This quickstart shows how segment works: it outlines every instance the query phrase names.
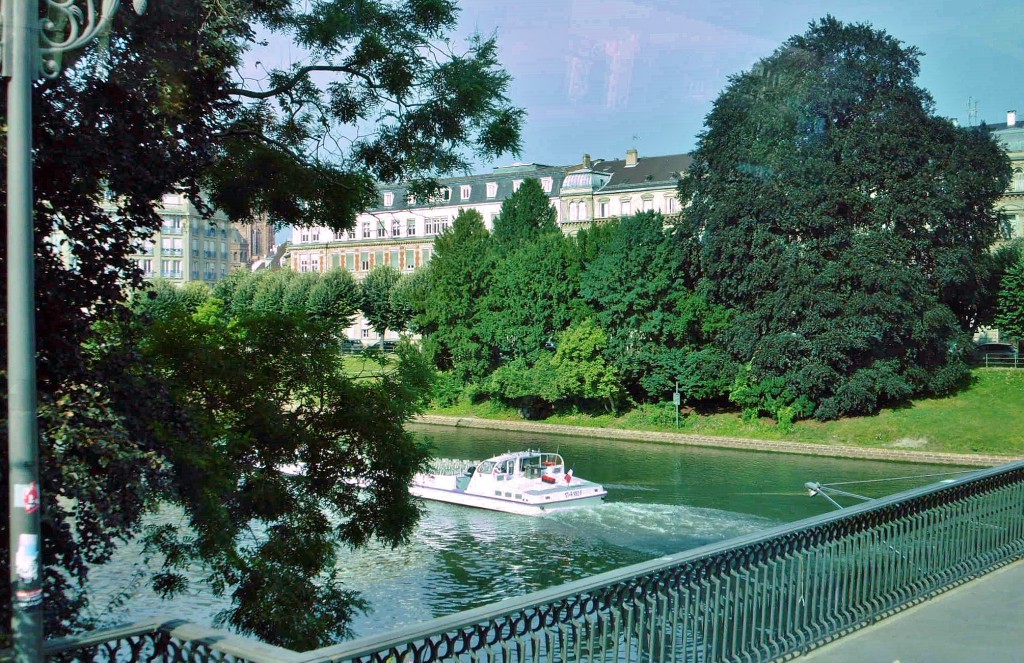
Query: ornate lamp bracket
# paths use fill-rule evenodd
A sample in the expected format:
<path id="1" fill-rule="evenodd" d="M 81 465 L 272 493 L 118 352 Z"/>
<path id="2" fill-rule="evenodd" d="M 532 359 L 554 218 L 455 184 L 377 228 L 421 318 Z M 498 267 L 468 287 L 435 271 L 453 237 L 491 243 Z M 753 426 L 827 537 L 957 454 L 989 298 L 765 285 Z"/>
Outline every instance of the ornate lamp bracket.
<path id="1" fill-rule="evenodd" d="M 61 55 L 81 49 L 98 36 L 108 31 L 120 4 L 120 0 L 44 0 L 46 12 L 39 24 L 39 74 L 47 78 L 55 78 L 61 72 Z M 9 27 L 13 25 L 13 6 L 16 0 L 5 0 L 3 15 L 3 41 L 2 58 L 4 76 L 9 76 L 9 63 L 11 59 Z M 140 15 L 145 11 L 147 0 L 133 0 L 133 9 Z"/>

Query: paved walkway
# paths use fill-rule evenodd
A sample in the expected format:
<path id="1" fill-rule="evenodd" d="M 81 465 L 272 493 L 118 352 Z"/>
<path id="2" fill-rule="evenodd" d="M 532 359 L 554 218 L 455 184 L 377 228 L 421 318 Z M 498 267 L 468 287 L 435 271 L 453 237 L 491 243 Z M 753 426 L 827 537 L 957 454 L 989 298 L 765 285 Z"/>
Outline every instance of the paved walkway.
<path id="1" fill-rule="evenodd" d="M 1018 561 L 909 609 L 890 618 L 820 648 L 795 661 L 806 663 L 1024 663 L 1024 561 Z"/>
<path id="2" fill-rule="evenodd" d="M 658 432 L 551 424 L 538 422 L 481 419 L 474 417 L 456 417 L 436 415 L 421 415 L 414 420 L 418 423 L 473 428 L 531 432 L 547 434 L 662 442 L 666 443 L 757 451 L 919 463 L 990 467 L 1024 458 L 983 454 L 963 454 L 891 448 L 860 447 L 844 445 L 762 440 L 663 432 Z"/>

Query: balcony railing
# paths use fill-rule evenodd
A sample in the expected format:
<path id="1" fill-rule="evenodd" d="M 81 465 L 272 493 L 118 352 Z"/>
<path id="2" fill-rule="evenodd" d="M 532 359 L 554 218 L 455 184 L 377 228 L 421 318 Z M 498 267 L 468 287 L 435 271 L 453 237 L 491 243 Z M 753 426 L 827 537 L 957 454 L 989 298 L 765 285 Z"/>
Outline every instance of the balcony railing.
<path id="1" fill-rule="evenodd" d="M 45 653 L 53 660 L 68 656 L 83 660 L 128 661 L 264 661 L 277 663 L 483 661 L 589 662 L 594 661 L 771 661 L 798 654 L 1024 556 L 1024 462 L 1016 462 L 761 532 L 683 552 L 391 632 L 300 654 L 182 622 L 148 623 L 50 642 Z"/>

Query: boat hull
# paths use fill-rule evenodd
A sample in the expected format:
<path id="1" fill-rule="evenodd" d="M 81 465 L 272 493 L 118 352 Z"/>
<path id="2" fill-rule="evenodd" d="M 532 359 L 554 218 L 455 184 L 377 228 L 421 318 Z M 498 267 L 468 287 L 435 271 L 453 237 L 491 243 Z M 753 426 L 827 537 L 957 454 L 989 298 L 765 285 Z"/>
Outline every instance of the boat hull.
<path id="1" fill-rule="evenodd" d="M 537 516 L 560 510 L 600 505 L 607 493 L 603 491 L 572 498 L 538 504 L 511 499 L 474 494 L 463 491 L 443 489 L 414 484 L 409 489 L 411 494 L 420 498 L 478 508 L 523 515 Z"/>

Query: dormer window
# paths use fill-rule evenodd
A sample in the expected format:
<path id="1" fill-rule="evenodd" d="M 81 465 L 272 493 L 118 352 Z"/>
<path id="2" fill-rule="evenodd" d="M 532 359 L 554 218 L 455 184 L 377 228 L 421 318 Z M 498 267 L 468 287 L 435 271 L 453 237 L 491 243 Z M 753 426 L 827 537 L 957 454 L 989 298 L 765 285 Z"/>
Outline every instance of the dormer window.
<path id="1" fill-rule="evenodd" d="M 470 185 L 462 185 L 460 188 L 460 198 L 465 201 L 471 197 L 471 189 L 472 189 Z"/>
<path id="2" fill-rule="evenodd" d="M 513 183 L 513 192 L 514 192 L 518 191 L 523 182 L 524 181 L 520 179 L 518 180 L 514 180 Z"/>
<path id="3" fill-rule="evenodd" d="M 392 206 L 394 203 L 394 192 L 384 192 L 383 197 L 383 206 Z"/>
<path id="4" fill-rule="evenodd" d="M 494 198 L 497 194 L 497 189 L 498 187 L 497 182 L 488 182 L 486 185 L 486 194 L 488 198 Z"/>
<path id="5" fill-rule="evenodd" d="M 540 180 L 542 188 L 545 193 L 551 193 L 553 186 L 553 178 L 549 177 L 545 177 Z"/>

